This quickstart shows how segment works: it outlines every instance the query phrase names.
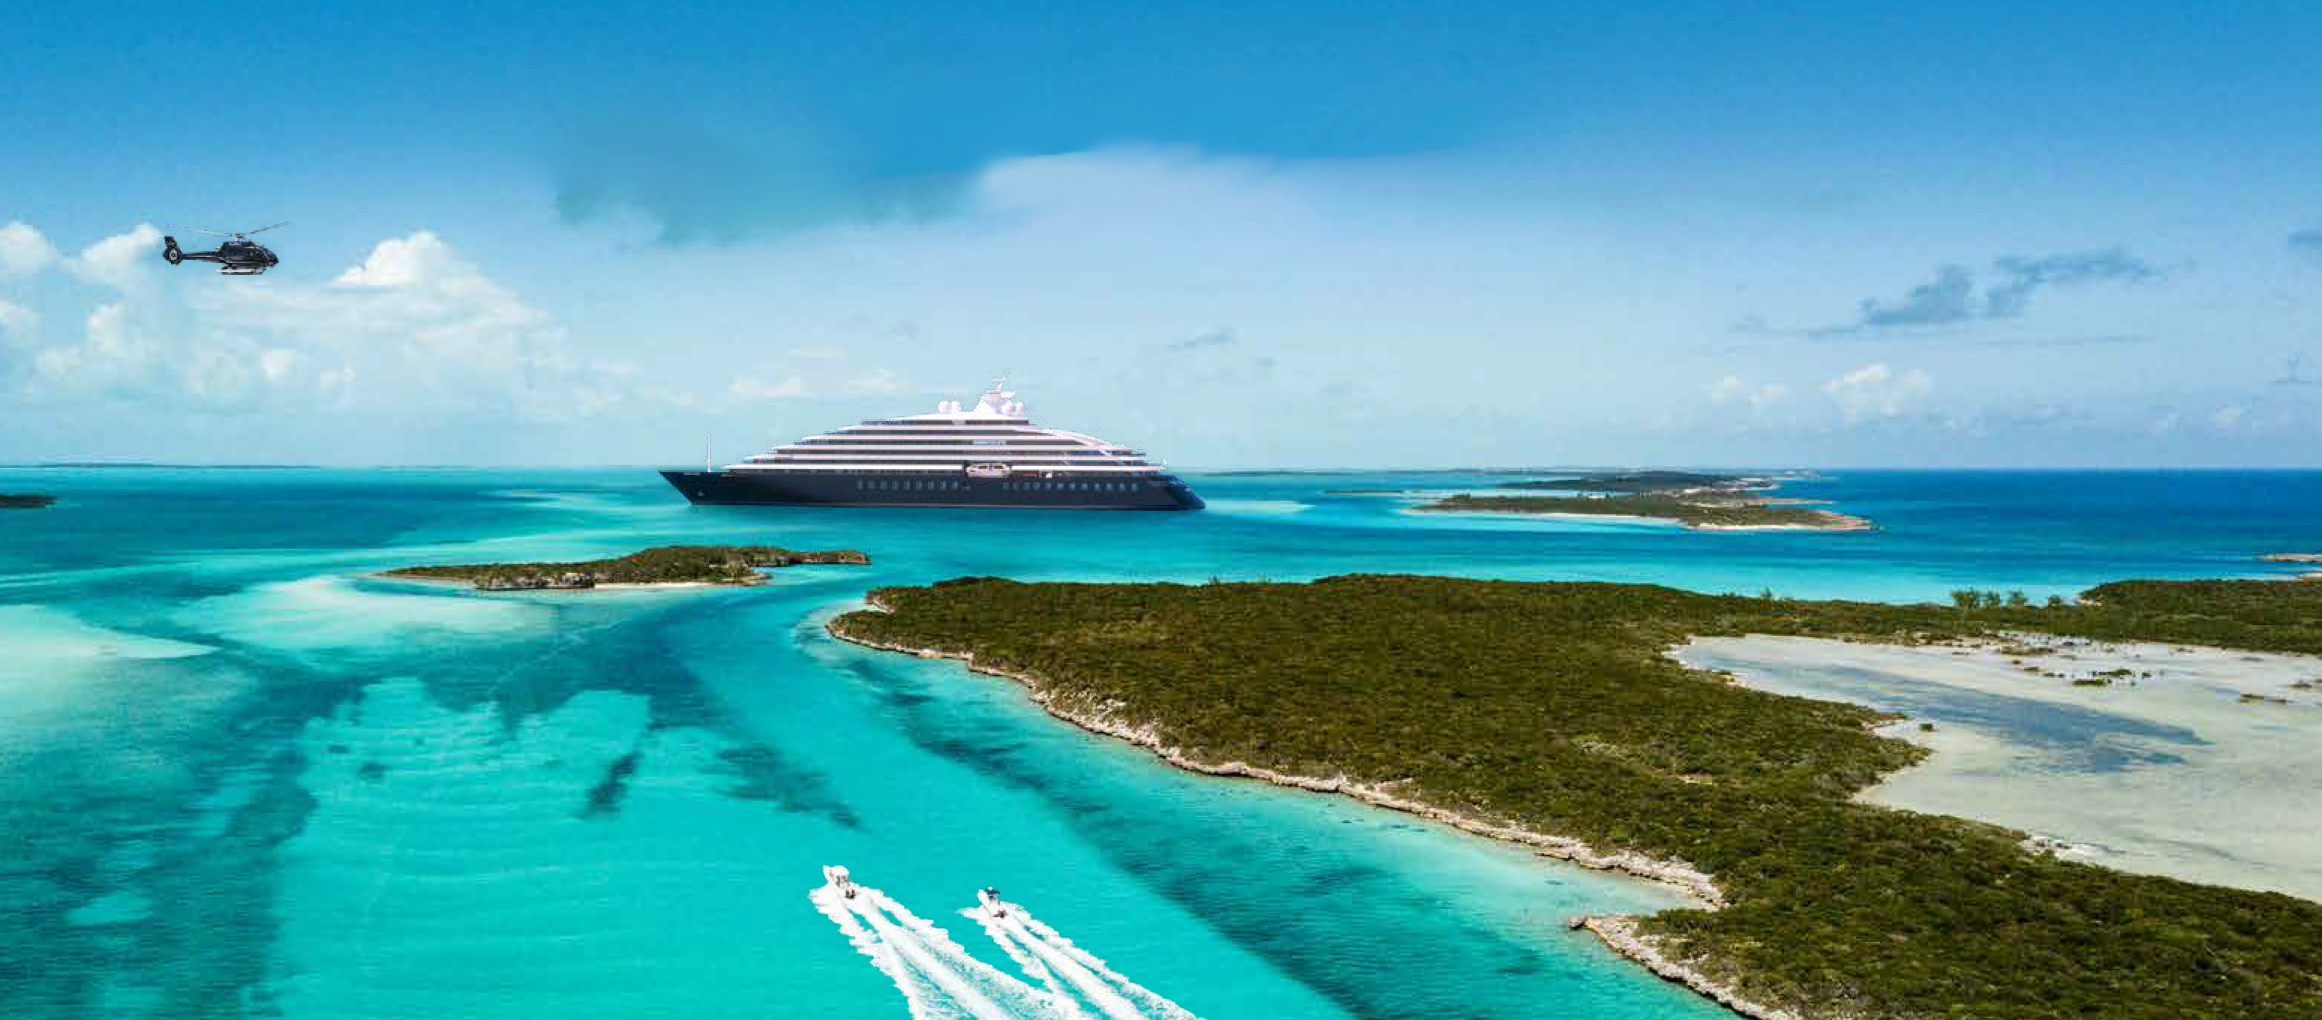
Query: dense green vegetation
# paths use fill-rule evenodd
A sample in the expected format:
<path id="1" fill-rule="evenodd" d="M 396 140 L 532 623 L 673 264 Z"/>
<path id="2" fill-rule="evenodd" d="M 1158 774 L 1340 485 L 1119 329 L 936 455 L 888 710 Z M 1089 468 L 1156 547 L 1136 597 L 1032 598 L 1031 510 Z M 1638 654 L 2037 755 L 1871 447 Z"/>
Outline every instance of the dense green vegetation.
<path id="1" fill-rule="evenodd" d="M 37 494 L 0 494 L 0 508 L 36 508 L 45 507 L 55 502 L 55 496 Z"/>
<path id="2" fill-rule="evenodd" d="M 1688 862 L 1713 874 L 1729 903 L 1724 909 L 1666 911 L 1642 923 L 1680 957 L 1758 1000 L 1822 1017 L 2322 1017 L 2322 903 L 2111 871 L 2025 851 L 2022 834 L 1974 822 L 1855 804 L 1849 796 L 1922 752 L 1868 731 L 1881 717 L 1862 708 L 1751 691 L 1677 664 L 1661 652 L 1690 635 L 1768 633 L 1924 641 L 2020 630 L 2322 652 L 2322 585 L 2304 582 L 2122 583 L 2095 588 L 2080 605 L 1909 606 L 1702 595 L 1642 585 L 1495 582 L 1356 575 L 1306 584 L 1027 584 L 984 578 L 873 593 L 892 612 L 852 612 L 832 624 L 843 637 L 974 654 L 979 665 L 1028 674 L 1058 710 L 1147 727 L 1194 759 L 1390 785 L 1400 795 L 1541 832 Z"/>
<path id="3" fill-rule="evenodd" d="M 1582 496 L 1509 496 L 1456 494 L 1415 509 L 1434 512 L 1479 512 L 1529 514 L 1570 514 L 1643 517 L 1676 521 L 1694 528 L 1793 526 L 1834 529 L 1858 529 L 1869 526 L 1860 519 L 1797 503 L 1732 496 L 1681 496 L 1664 493 L 1639 493 L 1598 497 Z"/>
<path id="4" fill-rule="evenodd" d="M 617 558 L 571 562 L 505 563 L 409 567 L 387 572 L 385 576 L 441 580 L 469 580 L 478 588 L 492 590 L 557 588 L 587 588 L 602 584 L 679 583 L 750 584 L 759 581 L 758 569 L 815 563 L 868 564 L 869 556 L 856 550 L 796 551 L 770 546 L 668 546 L 649 549 Z"/>

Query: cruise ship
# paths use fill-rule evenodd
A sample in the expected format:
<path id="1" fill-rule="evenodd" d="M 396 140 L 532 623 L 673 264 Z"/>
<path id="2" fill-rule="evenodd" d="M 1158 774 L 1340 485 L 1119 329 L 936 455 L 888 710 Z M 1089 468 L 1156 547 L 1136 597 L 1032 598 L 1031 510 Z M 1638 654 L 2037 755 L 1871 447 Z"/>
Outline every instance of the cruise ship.
<path id="1" fill-rule="evenodd" d="M 1141 452 L 1088 435 L 1033 425 L 1003 377 L 970 408 L 945 400 L 931 413 L 875 420 L 801 439 L 720 469 L 662 471 L 661 475 L 693 504 L 728 504 L 919 507 L 1189 510 L 1205 506 L 1187 485 Z"/>

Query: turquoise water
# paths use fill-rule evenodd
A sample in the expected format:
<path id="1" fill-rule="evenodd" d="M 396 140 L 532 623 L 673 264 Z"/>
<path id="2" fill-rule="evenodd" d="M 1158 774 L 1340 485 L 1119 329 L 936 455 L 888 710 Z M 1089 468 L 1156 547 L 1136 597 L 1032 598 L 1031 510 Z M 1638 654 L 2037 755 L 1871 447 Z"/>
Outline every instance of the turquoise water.
<path id="1" fill-rule="evenodd" d="M 2059 594 L 2119 576 L 2283 575 L 2255 554 L 2322 548 L 2322 474 L 1854 474 L 1795 487 L 1886 526 L 1869 534 L 1702 534 L 1658 526 L 1413 516 L 1392 496 L 1325 494 L 1328 488 L 1482 486 L 1492 479 L 1439 476 L 1194 478 L 1212 509 L 1188 515 L 688 508 L 648 472 L 122 470 L 0 471 L 0 491 L 51 491 L 57 506 L 0 516 L 0 839 L 0 983 L 8 1016 L 900 1016 L 960 1010 L 925 969 L 885 973 L 809 900 L 824 864 L 839 864 L 957 941 L 954 975 L 1025 974 L 961 909 L 989 884 L 1131 980 L 1205 1017 L 1723 1015 L 1564 930 L 1568 915 L 1668 905 L 1668 894 L 1334 799 L 1190 776 L 1046 718 L 1009 685 L 934 663 L 834 643 L 819 627 L 871 586 L 986 572 L 1030 578 L 1303 578 L 1357 570 L 1655 581 L 1706 590 L 1932 600 L 1963 584 Z M 756 590 L 491 595 L 363 578 L 402 563 L 604 556 L 678 540 L 865 548 L 876 566 L 791 568 Z"/>

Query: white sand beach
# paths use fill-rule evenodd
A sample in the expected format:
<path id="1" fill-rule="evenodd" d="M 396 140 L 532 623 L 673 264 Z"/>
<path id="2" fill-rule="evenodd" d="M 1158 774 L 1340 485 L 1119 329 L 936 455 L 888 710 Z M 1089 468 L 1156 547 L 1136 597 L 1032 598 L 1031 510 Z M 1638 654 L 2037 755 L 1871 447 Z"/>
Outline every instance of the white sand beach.
<path id="1" fill-rule="evenodd" d="M 1868 802 L 1996 822 L 2067 843 L 2066 855 L 2130 871 L 2322 898 L 2322 731 L 2322 658 L 2143 644 L 2106 645 L 2038 639 L 2007 645 L 1899 647 L 1791 637 L 1698 638 L 1672 653 L 1690 667 L 1728 670 L 1747 686 L 1779 693 L 1858 703 L 1911 717 L 1881 731 L 1934 749 L 1929 758 L 1863 793 Z M 2119 669 L 2106 686 L 2073 685 Z"/>

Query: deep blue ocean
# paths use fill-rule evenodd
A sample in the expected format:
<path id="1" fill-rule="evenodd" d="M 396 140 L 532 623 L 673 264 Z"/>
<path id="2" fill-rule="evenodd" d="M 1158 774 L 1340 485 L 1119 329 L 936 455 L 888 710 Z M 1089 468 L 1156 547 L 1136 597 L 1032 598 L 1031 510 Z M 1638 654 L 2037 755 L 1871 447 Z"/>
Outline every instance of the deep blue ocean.
<path id="1" fill-rule="evenodd" d="M 2322 472 L 1841 472 L 1786 488 L 1879 523 L 1868 533 L 1704 533 L 1657 525 L 1411 515 L 1399 497 L 1326 490 L 1485 488 L 1502 478 L 1436 475 L 1190 476 L 1210 509 L 1177 514 L 689 507 L 649 471 L 0 469 L 0 491 L 58 494 L 53 508 L 0 512 L 0 946 L 0 1015 L 11 1017 L 908 1017 L 1012 1011 L 1009 981 L 1040 983 L 961 911 L 988 885 L 1127 979 L 1203 1017 L 1712 1017 L 1726 1014 L 1565 930 L 1569 915 L 1671 905 L 1669 893 L 1331 798 L 1191 776 L 1046 717 L 1007 682 L 835 642 L 820 627 L 871 587 L 982 573 L 1034 579 L 1300 579 L 1357 571 L 1655 582 L 1708 591 L 1937 602 L 1960 586 L 2066 595 L 2106 579 L 2294 575 L 2260 553 L 2322 550 Z M 680 541 L 865 549 L 875 566 L 789 568 L 755 589 L 495 594 L 366 578 L 403 564 L 585 558 Z M 833 863 L 938 928 L 853 941 L 809 898 Z M 1084 1016 L 1166 1013 L 1151 1002 L 1075 993 Z"/>

